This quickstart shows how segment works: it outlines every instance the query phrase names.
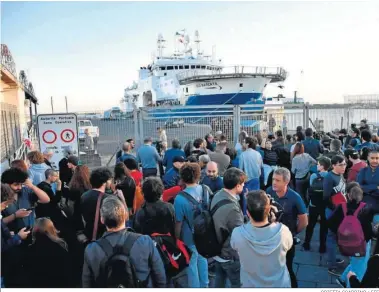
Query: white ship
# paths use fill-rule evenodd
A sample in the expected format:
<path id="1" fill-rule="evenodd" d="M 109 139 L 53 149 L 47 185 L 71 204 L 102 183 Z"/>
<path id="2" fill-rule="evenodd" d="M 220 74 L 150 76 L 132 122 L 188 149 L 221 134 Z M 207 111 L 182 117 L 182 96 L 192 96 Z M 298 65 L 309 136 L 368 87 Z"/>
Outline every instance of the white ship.
<path id="1" fill-rule="evenodd" d="M 239 65 L 231 66 L 224 66 L 221 59 L 217 59 L 213 48 L 212 55 L 205 55 L 200 46 L 201 41 L 197 30 L 192 43 L 186 30 L 176 32 L 177 47 L 172 55 L 166 56 L 164 52 L 166 41 L 160 33 L 157 40 L 157 51 L 151 63 L 145 67 L 140 67 L 138 82 L 134 82 L 131 86 L 125 89 L 122 102 L 124 110 L 129 111 L 140 107 L 170 105 L 194 105 L 199 106 L 203 105 L 254 104 L 263 106 L 264 102 L 261 95 L 268 84 L 276 82 L 281 83 L 285 81 L 287 73 L 282 67 L 263 67 Z"/>

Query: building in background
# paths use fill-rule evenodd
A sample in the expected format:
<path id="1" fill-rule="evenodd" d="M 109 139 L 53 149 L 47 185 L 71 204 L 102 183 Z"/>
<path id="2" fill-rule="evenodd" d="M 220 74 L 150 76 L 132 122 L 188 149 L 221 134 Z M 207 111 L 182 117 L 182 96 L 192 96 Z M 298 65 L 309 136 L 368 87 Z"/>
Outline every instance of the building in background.
<path id="1" fill-rule="evenodd" d="M 347 104 L 358 104 L 356 103 L 362 104 L 379 105 L 379 94 L 360 94 L 356 95 L 345 95 L 344 98 L 344 103 Z"/>
<path id="2" fill-rule="evenodd" d="M 1 44 L 1 80 L 0 101 L 1 115 L 0 119 L 1 127 L 1 145 L 0 152 L 1 172 L 7 168 L 12 160 L 16 158 L 16 154 L 26 139 L 32 139 L 31 135 L 33 122 L 37 113 L 37 99 L 35 96 L 32 83 L 28 81 L 26 74 L 22 69 L 17 77 L 16 64 L 9 49 L 5 44 Z"/>

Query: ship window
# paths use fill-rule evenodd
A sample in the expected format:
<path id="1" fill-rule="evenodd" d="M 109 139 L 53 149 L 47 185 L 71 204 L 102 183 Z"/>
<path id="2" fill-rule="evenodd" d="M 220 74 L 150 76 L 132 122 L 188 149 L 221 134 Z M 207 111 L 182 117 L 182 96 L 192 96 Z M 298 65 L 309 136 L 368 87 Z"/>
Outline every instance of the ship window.
<path id="1" fill-rule="evenodd" d="M 188 87 L 186 87 L 186 93 L 188 93 Z"/>
<path id="2" fill-rule="evenodd" d="M 195 65 L 191 65 L 191 69 L 195 69 L 197 67 Z"/>
<path id="3" fill-rule="evenodd" d="M 167 76 L 167 73 L 164 73 L 164 76 Z"/>
<path id="4" fill-rule="evenodd" d="M 175 66 L 176 71 L 178 68 L 179 70 L 179 66 Z"/>
<path id="5" fill-rule="evenodd" d="M 200 66 L 198 65 L 197 64 L 196 69 L 200 69 Z"/>
<path id="6" fill-rule="evenodd" d="M 160 67 L 160 70 L 165 70 L 167 68 L 165 67 Z"/>
<path id="7" fill-rule="evenodd" d="M 243 83 L 241 83 L 240 82 L 239 87 L 243 87 Z"/>
<path id="8" fill-rule="evenodd" d="M 173 70 L 175 68 L 172 66 L 167 66 L 167 70 Z"/>
<path id="9" fill-rule="evenodd" d="M 206 66 L 201 66 L 201 69 L 206 69 Z"/>
<path id="10" fill-rule="evenodd" d="M 189 69 L 189 65 L 185 65 L 184 67 L 185 69 Z"/>
<path id="11" fill-rule="evenodd" d="M 181 65 L 180 64 L 179 69 L 183 69 L 184 67 L 185 66 Z"/>

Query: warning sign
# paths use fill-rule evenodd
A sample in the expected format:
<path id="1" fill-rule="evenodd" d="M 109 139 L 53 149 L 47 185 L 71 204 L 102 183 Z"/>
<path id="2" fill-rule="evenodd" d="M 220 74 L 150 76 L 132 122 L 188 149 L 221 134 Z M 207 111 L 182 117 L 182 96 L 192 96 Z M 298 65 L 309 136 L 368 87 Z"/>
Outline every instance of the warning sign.
<path id="1" fill-rule="evenodd" d="M 68 129 L 66 129 L 61 132 L 61 137 L 62 141 L 66 142 L 67 143 L 68 143 L 74 140 L 75 136 L 75 134 L 72 130 Z"/>
<path id="2" fill-rule="evenodd" d="M 42 135 L 42 138 L 45 143 L 50 144 L 54 143 L 57 139 L 57 136 L 55 132 L 51 130 L 49 130 L 45 131 Z"/>
<path id="3" fill-rule="evenodd" d="M 53 168 L 58 169 L 59 167 L 59 163 L 64 157 L 67 150 L 71 151 L 73 155 L 79 156 L 77 120 L 76 114 L 70 113 L 63 113 L 61 114 L 42 114 L 37 117 L 40 151 L 51 150 L 53 154 L 51 161 Z"/>

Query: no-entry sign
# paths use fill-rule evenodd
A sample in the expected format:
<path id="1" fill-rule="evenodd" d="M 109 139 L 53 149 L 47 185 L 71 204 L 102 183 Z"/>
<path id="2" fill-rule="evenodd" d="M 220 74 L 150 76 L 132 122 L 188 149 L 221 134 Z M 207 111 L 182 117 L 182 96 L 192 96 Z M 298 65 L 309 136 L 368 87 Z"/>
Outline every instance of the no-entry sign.
<path id="1" fill-rule="evenodd" d="M 74 155 L 78 156 L 79 151 L 78 142 L 77 115 L 72 113 L 63 113 L 61 114 L 42 114 L 37 117 L 40 151 L 43 152 L 46 150 L 52 150 L 54 154 L 50 162 L 55 169 L 59 169 L 59 162 L 64 156 L 65 150 L 70 149 Z"/>

